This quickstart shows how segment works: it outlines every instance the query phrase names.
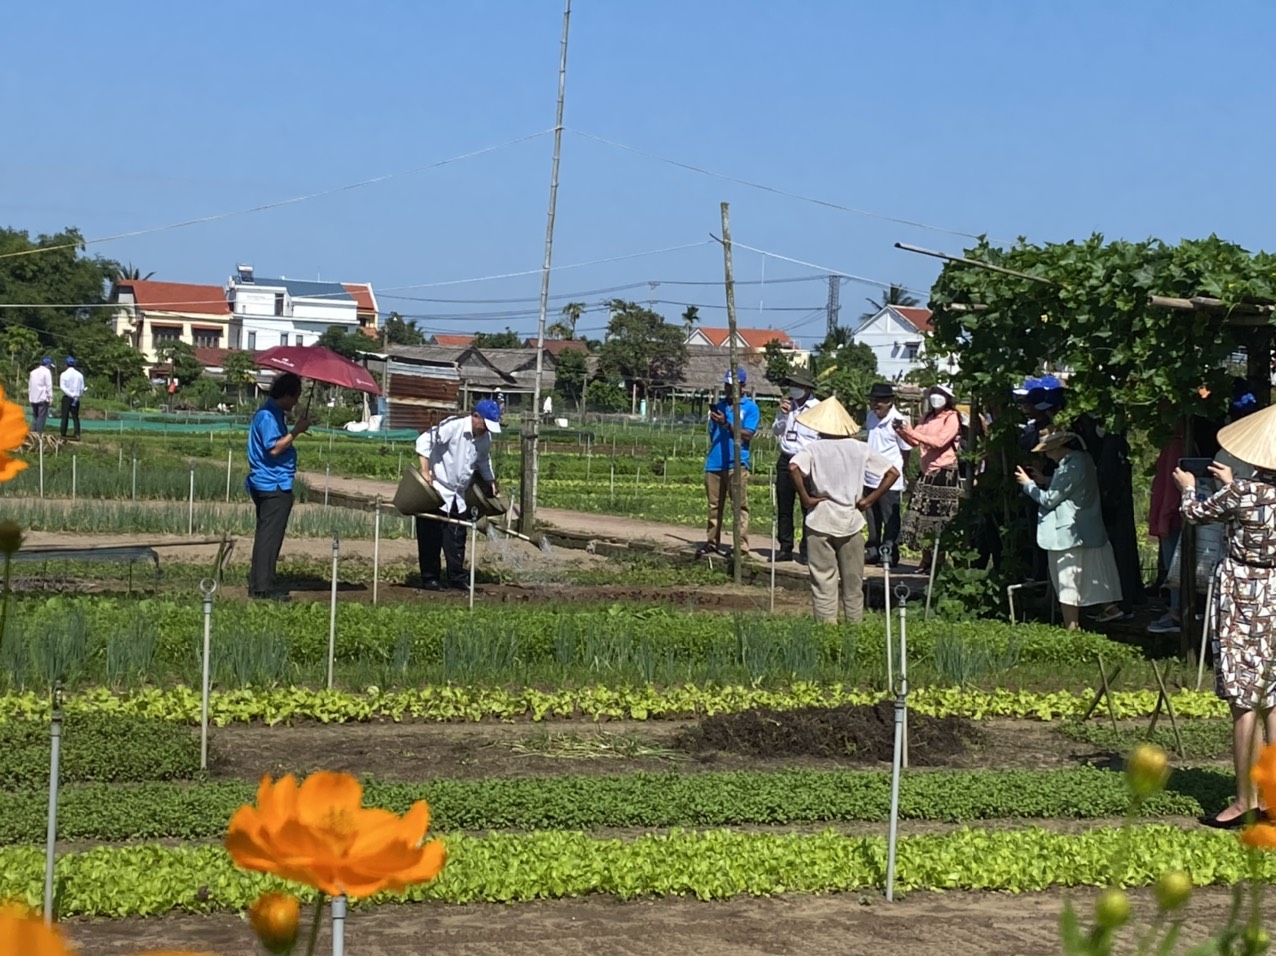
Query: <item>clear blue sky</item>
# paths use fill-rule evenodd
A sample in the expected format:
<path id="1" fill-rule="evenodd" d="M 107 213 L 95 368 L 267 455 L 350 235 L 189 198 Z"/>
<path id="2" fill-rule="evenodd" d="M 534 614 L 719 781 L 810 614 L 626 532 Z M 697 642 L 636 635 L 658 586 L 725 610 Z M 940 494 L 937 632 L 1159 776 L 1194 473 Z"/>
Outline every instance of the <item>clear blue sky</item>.
<path id="1" fill-rule="evenodd" d="M 762 0 L 574 0 L 564 125 L 723 173 L 895 217 L 1011 240 L 1019 234 L 1040 241 L 1088 236 L 1175 239 L 1216 233 L 1253 249 L 1271 245 L 1265 229 L 1276 219 L 1271 187 L 1273 79 L 1258 39 L 1276 35 L 1276 4 L 1076 0 L 1073 2 L 762 2 Z M 29 3 L 9 9 L 0 39 L 5 148 L 0 152 L 0 223 L 43 233 L 74 225 L 91 238 L 242 208 L 409 169 L 552 127 L 561 28 L 561 0 Z M 391 289 L 539 268 L 542 254 L 552 137 L 293 206 L 90 247 L 167 280 L 223 283 L 239 260 L 255 265 L 258 274 L 374 282 L 384 309 L 431 316 L 420 323 L 431 331 L 533 330 L 539 275 L 403 291 L 426 298 L 517 299 L 512 305 L 456 304 L 390 298 Z M 736 241 L 851 273 L 928 290 L 938 262 L 893 249 L 897 240 L 955 252 L 969 241 L 958 237 L 821 207 L 720 181 L 564 133 L 555 265 L 589 261 L 700 242 L 719 230 L 718 202 L 730 203 Z M 620 294 L 701 304 L 706 324 L 726 324 L 721 286 L 647 286 L 650 280 L 721 280 L 721 250 L 712 245 L 554 273 L 553 295 L 645 283 Z M 789 329 L 807 345 L 823 334 L 821 281 L 772 284 L 818 272 L 769 258 L 765 284 L 740 287 L 740 323 Z M 878 290 L 850 282 L 842 287 L 844 323 Z M 763 279 L 763 257 L 739 249 L 735 260 L 740 281 Z M 515 309 L 519 317 L 445 320 L 438 315 Z M 602 313 L 586 315 L 582 328 L 601 331 Z"/>

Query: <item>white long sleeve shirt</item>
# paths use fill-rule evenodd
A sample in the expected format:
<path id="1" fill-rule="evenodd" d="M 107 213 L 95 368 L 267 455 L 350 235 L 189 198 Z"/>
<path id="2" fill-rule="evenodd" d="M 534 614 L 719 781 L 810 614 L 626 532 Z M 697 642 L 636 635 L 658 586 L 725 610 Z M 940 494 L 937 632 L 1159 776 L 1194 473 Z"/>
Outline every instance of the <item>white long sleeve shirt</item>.
<path id="1" fill-rule="evenodd" d="M 45 403 L 51 403 L 53 394 L 53 382 L 51 369 L 47 366 L 41 365 L 31 371 L 29 378 L 29 400 L 30 404 Z"/>
<path id="2" fill-rule="evenodd" d="M 792 457 L 812 442 L 818 440 L 819 434 L 797 422 L 797 417 L 807 410 L 818 404 L 818 400 L 812 395 L 802 404 L 795 403 L 787 414 L 778 414 L 772 426 L 772 433 L 779 441 L 781 455 Z"/>
<path id="3" fill-rule="evenodd" d="M 59 386 L 62 393 L 74 400 L 78 400 L 83 394 L 85 390 L 85 382 L 84 377 L 78 369 L 71 367 L 61 373 L 59 380 Z"/>
<path id="4" fill-rule="evenodd" d="M 455 504 L 462 513 L 465 509 L 462 497 L 476 469 L 485 481 L 493 481 L 495 477 L 491 460 L 491 436 L 489 432 L 475 438 L 472 429 L 471 415 L 466 415 L 446 420 L 420 434 L 416 444 L 416 450 L 419 457 L 428 463 L 435 488 L 444 499 L 444 510 L 450 514 Z"/>

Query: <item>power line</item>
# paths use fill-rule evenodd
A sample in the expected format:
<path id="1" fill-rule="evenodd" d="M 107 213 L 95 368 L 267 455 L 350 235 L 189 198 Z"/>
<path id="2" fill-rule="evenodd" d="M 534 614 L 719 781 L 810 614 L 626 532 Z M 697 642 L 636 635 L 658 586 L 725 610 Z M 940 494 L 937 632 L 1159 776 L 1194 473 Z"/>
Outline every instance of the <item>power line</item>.
<path id="1" fill-rule="evenodd" d="M 952 229 L 845 205 L 828 200 L 803 195 L 783 188 L 755 182 L 715 171 L 683 161 L 663 156 L 579 130 L 568 128 L 570 132 L 587 139 L 647 158 L 706 176 L 824 207 L 893 223 L 966 238 L 977 239 L 981 238 L 980 234 Z"/>
<path id="2" fill-rule="evenodd" d="M 174 223 L 85 240 L 80 243 L 65 243 L 0 254 L 0 259 L 19 257 L 66 249 L 76 249 L 80 247 L 173 230 L 278 208 L 361 188 L 397 178 L 437 168 L 506 148 L 546 135 L 553 130 L 547 129 L 499 144 L 486 147 L 463 154 L 409 169 L 382 175 L 348 184 L 230 212 L 195 218 Z"/>
<path id="3" fill-rule="evenodd" d="M 747 245 L 733 238 L 732 242 L 734 246 L 794 264 L 801 265 L 818 271 L 828 275 L 834 275 L 852 281 L 875 286 L 883 289 L 898 288 L 902 291 L 914 295 L 929 297 L 929 291 L 921 291 L 906 288 L 895 283 L 886 282 L 844 272 L 825 266 Z"/>

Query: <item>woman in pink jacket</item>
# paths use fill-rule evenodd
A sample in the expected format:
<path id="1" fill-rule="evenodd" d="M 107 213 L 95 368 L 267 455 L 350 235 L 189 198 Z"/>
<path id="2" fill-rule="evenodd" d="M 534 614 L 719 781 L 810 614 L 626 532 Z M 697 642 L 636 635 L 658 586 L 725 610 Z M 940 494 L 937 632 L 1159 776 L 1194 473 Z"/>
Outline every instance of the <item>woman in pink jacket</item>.
<path id="1" fill-rule="evenodd" d="M 927 390 L 924 398 L 929 408 L 919 425 L 912 428 L 897 420 L 894 427 L 909 445 L 921 448 L 919 479 L 914 483 L 900 538 L 900 542 L 923 553 L 918 572 L 929 571 L 933 545 L 937 535 L 957 512 L 959 503 L 959 488 L 957 451 L 960 438 L 960 416 L 955 407 L 955 396 L 947 387 L 937 385 Z"/>

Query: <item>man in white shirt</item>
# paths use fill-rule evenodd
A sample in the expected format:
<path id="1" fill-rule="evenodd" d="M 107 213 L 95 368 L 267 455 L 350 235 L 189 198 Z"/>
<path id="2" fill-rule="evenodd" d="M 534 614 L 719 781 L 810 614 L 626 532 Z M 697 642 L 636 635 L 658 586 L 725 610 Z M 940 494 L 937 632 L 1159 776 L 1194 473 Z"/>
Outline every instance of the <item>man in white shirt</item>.
<path id="1" fill-rule="evenodd" d="M 894 466 L 863 442 L 851 437 L 860 429 L 836 398 L 829 398 L 803 413 L 800 420 L 820 436 L 796 455 L 790 465 L 804 507 L 808 509 L 807 524 L 809 539 L 809 575 L 815 620 L 837 624 L 840 603 L 848 622 L 862 621 L 864 608 L 863 582 L 864 566 L 864 516 L 892 484 L 898 473 Z M 865 495 L 865 471 L 872 471 L 881 476 L 880 486 Z"/>
<path id="2" fill-rule="evenodd" d="M 491 462 L 491 435 L 500 433 L 501 408 L 494 400 L 486 399 L 477 403 L 471 415 L 449 418 L 422 433 L 416 443 L 422 473 L 444 499 L 438 516 L 460 521 L 468 518 L 464 495 L 477 473 L 480 478 L 491 485 L 493 495 L 500 493 Z M 467 528 L 419 516 L 416 520 L 421 586 L 424 590 L 441 591 L 447 587 L 468 588 L 464 567 Z M 440 550 L 446 564 L 447 582 L 440 581 Z"/>
<path id="3" fill-rule="evenodd" d="M 29 400 L 32 412 L 32 421 L 31 432 L 38 434 L 43 434 L 53 395 L 52 359 L 46 356 L 29 374 Z"/>
<path id="4" fill-rule="evenodd" d="M 794 507 L 800 503 L 790 468 L 792 458 L 807 445 L 818 438 L 815 432 L 797 422 L 798 416 L 818 403 L 813 393 L 815 383 L 806 372 L 793 371 L 781 382 L 788 392 L 779 407 L 771 432 L 778 439 L 779 453 L 776 469 L 776 496 L 778 549 L 774 561 L 793 561 L 795 537 Z M 804 525 L 800 548 L 800 560 L 807 558 L 807 545 Z M 807 512 L 803 509 L 803 522 Z"/>
<path id="5" fill-rule="evenodd" d="M 59 387 L 62 394 L 61 405 L 61 437 L 66 438 L 70 420 L 74 422 L 74 440 L 79 441 L 81 432 L 80 417 L 80 402 L 85 389 L 84 375 L 76 368 L 76 360 L 69 355 L 66 359 L 66 368 L 59 378 Z"/>
<path id="6" fill-rule="evenodd" d="M 868 564 L 880 564 L 880 549 L 884 544 L 890 548 L 892 568 L 899 563 L 900 503 L 905 486 L 904 475 L 912 448 L 895 429 L 894 424 L 897 420 L 907 425 L 909 420 L 894 407 L 894 387 L 886 382 L 873 385 L 869 393 L 869 413 L 866 420 L 867 442 L 871 450 L 891 464 L 898 474 L 894 482 L 875 502 L 867 513 L 869 531 L 865 559 Z M 879 487 L 883 476 L 866 469 L 865 476 L 865 496 Z"/>

